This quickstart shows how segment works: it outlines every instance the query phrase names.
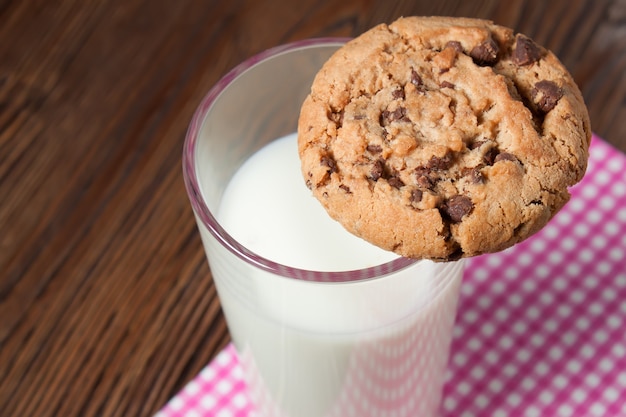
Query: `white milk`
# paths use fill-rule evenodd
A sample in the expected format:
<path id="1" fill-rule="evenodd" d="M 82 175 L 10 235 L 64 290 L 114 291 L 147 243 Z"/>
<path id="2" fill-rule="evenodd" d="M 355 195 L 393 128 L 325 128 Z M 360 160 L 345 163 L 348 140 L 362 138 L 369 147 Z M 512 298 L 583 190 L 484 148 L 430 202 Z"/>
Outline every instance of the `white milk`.
<path id="1" fill-rule="evenodd" d="M 293 267 L 321 271 L 335 271 L 360 269 L 388 262 L 398 257 L 392 252 L 383 250 L 345 231 L 340 224 L 331 219 L 304 184 L 297 152 L 296 134 L 292 134 L 271 143 L 259 151 L 242 166 L 231 180 L 222 198 L 218 219 L 230 235 L 249 249 L 266 258 Z"/>
<path id="2" fill-rule="evenodd" d="M 438 264 L 422 261 L 381 278 L 349 283 L 317 283 L 281 277 L 252 266 L 233 255 L 201 226 L 201 233 L 232 337 L 239 351 L 252 397 L 262 415 L 287 417 L 410 416 L 436 416 L 438 411 L 462 271 L 462 263 Z M 373 246 L 348 233 L 327 215 L 305 186 L 300 171 L 294 134 L 269 144 L 244 164 L 232 179 L 223 197 L 217 217 L 226 231 L 256 254 L 291 267 L 321 271 L 351 270 L 374 266 L 393 260 L 398 256 Z"/>

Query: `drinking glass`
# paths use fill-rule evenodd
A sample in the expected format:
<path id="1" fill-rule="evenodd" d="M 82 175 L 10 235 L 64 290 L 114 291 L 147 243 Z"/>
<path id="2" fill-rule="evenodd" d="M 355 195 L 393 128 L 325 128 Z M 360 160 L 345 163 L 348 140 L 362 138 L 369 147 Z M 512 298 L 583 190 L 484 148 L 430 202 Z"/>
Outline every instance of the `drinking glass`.
<path id="1" fill-rule="evenodd" d="M 320 271 L 303 269 L 260 256 L 233 238 L 221 224 L 217 213 L 225 189 L 238 168 L 255 152 L 276 139 L 296 131 L 300 108 L 316 74 L 323 64 L 347 39 L 324 38 L 307 40 L 276 47 L 248 59 L 226 75 L 208 92 L 192 119 L 184 145 L 183 167 L 186 186 L 206 254 L 231 336 L 238 353 L 249 395 L 259 417 L 438 416 L 440 411 L 442 392 L 463 269 L 463 261 L 437 263 L 398 257 L 387 263 L 357 270 Z"/>

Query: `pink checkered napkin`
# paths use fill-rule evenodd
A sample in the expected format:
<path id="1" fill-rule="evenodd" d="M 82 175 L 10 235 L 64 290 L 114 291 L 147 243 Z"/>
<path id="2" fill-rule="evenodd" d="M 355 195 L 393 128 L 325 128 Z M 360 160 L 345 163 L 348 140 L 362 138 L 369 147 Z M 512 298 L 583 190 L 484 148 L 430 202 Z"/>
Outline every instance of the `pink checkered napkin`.
<path id="1" fill-rule="evenodd" d="M 443 413 L 444 417 L 563 416 L 626 416 L 626 156 L 595 136 L 592 142 L 588 172 L 584 180 L 572 189 L 573 199 L 541 232 L 509 250 L 468 260 L 454 333 L 451 357 L 444 394 Z M 157 417 L 255 417 L 246 393 L 235 349 L 231 345 L 224 350 L 193 380 L 158 413 Z"/>
<path id="2" fill-rule="evenodd" d="M 245 384 L 235 348 L 231 344 L 218 354 L 210 364 L 206 367 L 173 398 L 167 404 L 155 417 L 202 417 L 206 416 L 237 417 L 254 417 L 248 397 L 245 392 Z"/>

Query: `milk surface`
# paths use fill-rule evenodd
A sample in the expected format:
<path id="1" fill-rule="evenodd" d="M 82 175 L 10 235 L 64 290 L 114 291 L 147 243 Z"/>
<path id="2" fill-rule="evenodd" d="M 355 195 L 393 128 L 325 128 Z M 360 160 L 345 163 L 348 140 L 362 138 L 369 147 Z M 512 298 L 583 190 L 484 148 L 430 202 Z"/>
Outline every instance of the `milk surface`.
<path id="1" fill-rule="evenodd" d="M 412 416 L 435 417 L 438 413 L 462 271 L 461 263 L 446 264 L 423 261 L 384 277 L 364 281 L 341 283 L 316 283 L 274 275 L 246 263 L 232 254 L 201 227 L 201 233 L 230 331 L 242 362 L 251 397 L 262 416 L 281 417 Z M 397 255 L 380 249 L 350 234 L 328 216 L 306 187 L 300 171 L 295 134 L 273 142 L 255 154 L 238 170 L 225 191 L 217 216 L 220 223 L 231 236 L 257 254 L 278 263 L 298 268 L 321 271 L 353 270 L 378 265 L 395 259 Z"/>
<path id="2" fill-rule="evenodd" d="M 220 222 L 235 239 L 254 252 L 273 261 L 297 268 L 321 271 L 336 271 L 360 269 L 385 263 L 399 257 L 393 253 L 383 250 L 345 231 L 342 226 L 331 218 L 306 187 L 300 169 L 300 162 L 298 157 L 296 135 L 292 134 L 274 141 L 259 151 L 242 166 L 231 180 L 223 196 L 218 216 Z"/>

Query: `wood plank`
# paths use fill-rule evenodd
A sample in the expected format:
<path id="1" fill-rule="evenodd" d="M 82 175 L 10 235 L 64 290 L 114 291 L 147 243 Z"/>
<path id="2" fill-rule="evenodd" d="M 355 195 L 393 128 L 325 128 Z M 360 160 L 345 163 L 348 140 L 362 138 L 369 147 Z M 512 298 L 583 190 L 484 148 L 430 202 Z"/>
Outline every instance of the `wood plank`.
<path id="1" fill-rule="evenodd" d="M 185 132 L 195 108 L 212 85 L 237 63 L 265 49 L 299 39 L 328 36 L 354 36 L 376 24 L 410 14 L 484 17 L 526 33 L 556 52 L 578 81 L 590 109 L 593 129 L 622 151 L 626 151 L 626 0 L 563 0 L 559 1 L 519 0 L 380 2 L 370 0 L 234 1 L 98 0 L 9 0 L 0 2 L 0 148 L 0 416 L 145 416 L 152 415 L 227 344 L 228 334 L 182 181 L 181 154 Z"/>

